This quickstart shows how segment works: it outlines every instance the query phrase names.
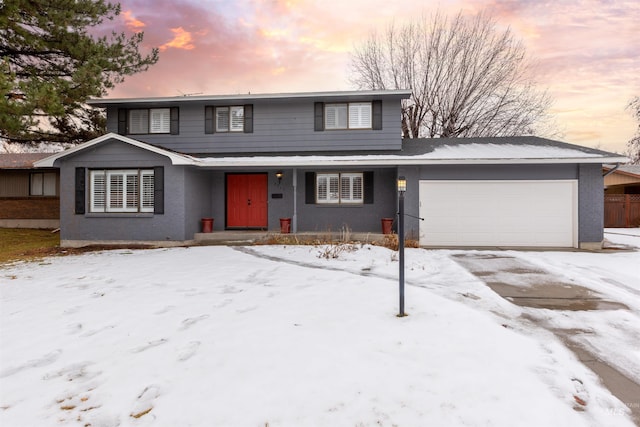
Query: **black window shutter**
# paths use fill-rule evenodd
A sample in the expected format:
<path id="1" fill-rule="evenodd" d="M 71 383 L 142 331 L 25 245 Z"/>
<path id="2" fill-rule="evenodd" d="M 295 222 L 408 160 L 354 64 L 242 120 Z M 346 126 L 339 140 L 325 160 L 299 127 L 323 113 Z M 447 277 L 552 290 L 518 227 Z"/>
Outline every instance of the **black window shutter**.
<path id="1" fill-rule="evenodd" d="M 363 172 L 363 176 L 364 198 L 364 204 L 374 204 L 374 171 L 367 171 Z"/>
<path id="2" fill-rule="evenodd" d="M 125 135 L 127 134 L 127 126 L 128 110 L 126 109 L 122 108 L 118 109 L 118 134 Z"/>
<path id="3" fill-rule="evenodd" d="M 171 107 L 170 110 L 170 134 L 176 135 L 179 134 L 179 108 L 177 107 Z"/>
<path id="4" fill-rule="evenodd" d="M 372 102 L 372 130 L 382 130 L 382 100 L 377 100 Z"/>
<path id="5" fill-rule="evenodd" d="M 214 107 L 210 106 L 206 106 L 205 109 L 205 134 L 213 134 L 215 130 L 214 121 Z"/>
<path id="6" fill-rule="evenodd" d="M 248 104 L 244 105 L 244 133 L 253 133 L 253 105 L 251 104 Z"/>
<path id="7" fill-rule="evenodd" d="M 314 130 L 317 131 L 323 131 L 324 129 L 324 103 L 320 102 L 316 102 L 314 105 Z"/>
<path id="8" fill-rule="evenodd" d="M 81 167 L 77 167 L 75 170 L 75 214 L 85 214 L 85 199 L 86 175 L 85 168 Z"/>
<path id="9" fill-rule="evenodd" d="M 315 182 L 316 174 L 313 172 L 305 172 L 305 204 L 315 204 L 316 200 L 315 199 Z"/>
<path id="10" fill-rule="evenodd" d="M 160 166 L 158 167 L 154 167 L 154 214 L 164 214 L 164 167 Z"/>

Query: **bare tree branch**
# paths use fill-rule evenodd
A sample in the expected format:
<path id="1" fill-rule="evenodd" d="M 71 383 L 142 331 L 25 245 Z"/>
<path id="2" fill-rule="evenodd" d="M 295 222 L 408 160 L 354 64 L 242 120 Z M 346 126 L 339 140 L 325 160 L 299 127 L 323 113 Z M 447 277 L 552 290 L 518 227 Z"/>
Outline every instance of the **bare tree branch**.
<path id="1" fill-rule="evenodd" d="M 497 136 L 530 134 L 535 133 L 537 125 L 548 118 L 547 112 L 551 102 L 546 92 L 537 90 L 530 78 L 530 71 L 524 46 L 516 40 L 509 29 L 500 32 L 496 29 L 495 22 L 489 15 L 483 14 L 468 18 L 459 13 L 450 20 L 439 12 L 428 19 L 422 19 L 402 26 L 390 25 L 383 35 L 374 33 L 351 53 L 351 81 L 360 89 L 410 89 L 413 95 L 402 104 L 402 132 L 404 138 L 431 137 Z"/>

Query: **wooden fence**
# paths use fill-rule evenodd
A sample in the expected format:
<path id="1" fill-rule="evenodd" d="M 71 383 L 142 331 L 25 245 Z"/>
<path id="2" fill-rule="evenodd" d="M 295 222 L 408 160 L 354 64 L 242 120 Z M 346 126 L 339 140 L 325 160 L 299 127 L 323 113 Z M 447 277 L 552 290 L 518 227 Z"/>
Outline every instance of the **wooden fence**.
<path id="1" fill-rule="evenodd" d="M 640 226 L 640 195 L 618 194 L 620 195 L 605 195 L 604 212 L 604 227 L 609 228 L 623 228 L 636 227 Z"/>

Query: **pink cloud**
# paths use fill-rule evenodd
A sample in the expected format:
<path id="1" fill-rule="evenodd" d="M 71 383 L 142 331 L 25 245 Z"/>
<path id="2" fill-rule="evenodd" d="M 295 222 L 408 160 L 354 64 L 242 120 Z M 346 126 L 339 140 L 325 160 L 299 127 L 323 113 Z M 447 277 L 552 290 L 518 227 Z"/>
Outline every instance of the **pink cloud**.
<path id="1" fill-rule="evenodd" d="M 383 31 L 391 22 L 399 24 L 432 14 L 437 8 L 419 0 L 335 0 L 319 1 L 297 0 L 240 0 L 228 2 L 185 0 L 122 0 L 122 19 L 113 21 L 109 30 L 132 32 L 144 30 L 144 51 L 161 46 L 160 61 L 144 73 L 129 77 L 111 92 L 110 96 L 166 96 L 194 93 L 214 94 L 338 90 L 350 89 L 348 72 L 349 52 L 373 30 Z M 637 29 L 640 2 L 603 2 L 592 0 L 545 2 L 494 0 L 449 0 L 439 6 L 442 13 L 477 13 L 487 7 L 493 12 L 500 28 L 510 27 L 518 38 L 522 39 L 534 61 L 533 76 L 556 100 L 554 111 L 569 140 L 621 150 L 636 128 L 623 107 L 640 86 L 640 33 Z"/>
<path id="2" fill-rule="evenodd" d="M 164 51 L 169 48 L 174 48 L 188 50 L 192 50 L 196 47 L 193 43 L 193 38 L 191 33 L 186 31 L 181 27 L 171 28 L 171 32 L 174 34 L 174 38 L 170 41 L 160 46 L 159 49 L 160 51 Z"/>

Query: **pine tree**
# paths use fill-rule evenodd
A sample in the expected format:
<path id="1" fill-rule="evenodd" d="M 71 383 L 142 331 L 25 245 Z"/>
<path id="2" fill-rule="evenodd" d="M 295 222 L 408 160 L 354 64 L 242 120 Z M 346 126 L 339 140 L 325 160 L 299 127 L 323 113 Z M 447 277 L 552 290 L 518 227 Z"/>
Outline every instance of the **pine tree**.
<path id="1" fill-rule="evenodd" d="M 146 70 L 158 61 L 158 49 L 152 49 L 148 55 L 141 54 L 139 48 L 144 36 L 141 32 L 129 37 L 125 34 L 113 32 L 108 36 L 99 37 L 92 34 L 106 20 L 113 20 L 120 12 L 120 5 L 108 3 L 102 0 L 0 0 L 0 95 L 0 136 L 12 142 L 40 142 L 44 141 L 77 142 L 89 139 L 104 131 L 104 116 L 84 104 L 88 98 L 102 96 L 127 76 Z"/>

